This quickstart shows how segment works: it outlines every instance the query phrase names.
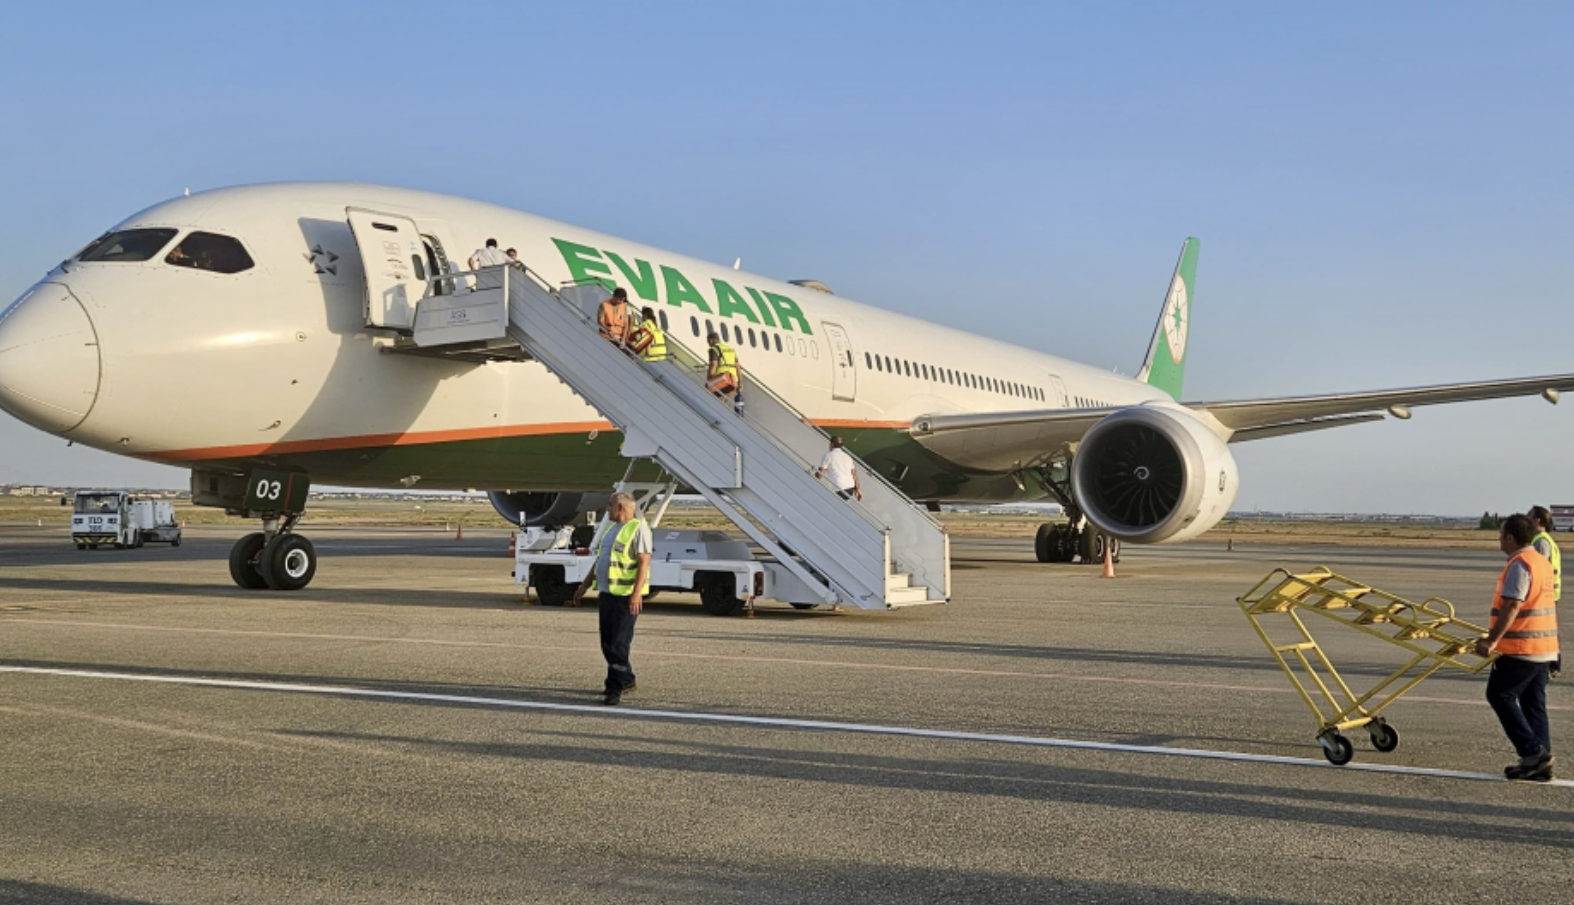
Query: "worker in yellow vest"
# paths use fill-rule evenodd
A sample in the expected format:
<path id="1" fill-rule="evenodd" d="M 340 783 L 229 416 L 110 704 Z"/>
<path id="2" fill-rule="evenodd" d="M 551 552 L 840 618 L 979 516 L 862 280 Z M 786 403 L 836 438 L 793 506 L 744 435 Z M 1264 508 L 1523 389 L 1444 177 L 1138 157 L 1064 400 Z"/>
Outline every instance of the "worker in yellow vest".
<path id="1" fill-rule="evenodd" d="M 587 590 L 598 588 L 600 644 L 608 669 L 604 684 L 603 703 L 611 707 L 619 704 L 623 695 L 635 690 L 635 678 L 629 656 L 636 620 L 642 609 L 643 598 L 649 591 L 650 562 L 653 551 L 652 534 L 647 524 L 637 516 L 633 497 L 624 491 L 612 494 L 608 504 L 608 519 L 594 541 L 592 551 L 595 566 L 573 593 L 572 604 L 577 606 Z"/>
<path id="2" fill-rule="evenodd" d="M 1532 547 L 1550 561 L 1553 569 L 1553 594 L 1555 603 L 1561 601 L 1561 551 L 1551 534 L 1553 526 L 1550 510 L 1546 507 L 1537 505 L 1532 507 L 1527 513 L 1538 530 L 1532 541 Z M 1562 660 L 1560 652 L 1559 657 L 1551 666 L 1550 677 L 1557 678 L 1561 673 Z"/>
<path id="3" fill-rule="evenodd" d="M 1545 691 L 1551 664 L 1558 658 L 1559 648 L 1551 563 L 1531 546 L 1535 531 L 1531 518 L 1517 513 L 1504 520 L 1500 534 L 1500 549 L 1509 559 L 1498 581 L 1488 635 L 1476 643 L 1476 653 L 1486 657 L 1496 652 L 1486 690 L 1486 697 L 1521 759 L 1503 771 L 1509 780 L 1551 781 L 1553 764 Z"/>
<path id="4" fill-rule="evenodd" d="M 707 386 L 717 396 L 723 398 L 733 395 L 741 398 L 741 375 L 736 352 L 732 347 L 722 342 L 718 334 L 713 331 L 708 334 L 707 341 L 709 346 L 707 374 Z"/>
<path id="5" fill-rule="evenodd" d="M 641 320 L 639 325 L 630 336 L 629 347 L 645 361 L 661 361 L 666 359 L 667 353 L 665 333 L 656 314 L 652 308 L 647 306 L 641 309 Z"/>

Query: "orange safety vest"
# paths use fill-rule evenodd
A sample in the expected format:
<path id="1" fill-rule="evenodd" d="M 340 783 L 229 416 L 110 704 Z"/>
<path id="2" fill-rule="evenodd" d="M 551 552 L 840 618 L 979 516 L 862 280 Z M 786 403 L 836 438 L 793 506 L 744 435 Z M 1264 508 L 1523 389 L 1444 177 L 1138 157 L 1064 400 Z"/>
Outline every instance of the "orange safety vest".
<path id="1" fill-rule="evenodd" d="M 1518 656 L 1555 654 L 1560 653 L 1553 590 L 1553 576 L 1550 562 L 1531 548 L 1520 551 L 1510 558 L 1498 580 L 1493 605 L 1493 625 L 1497 623 L 1498 615 L 1504 603 L 1502 592 L 1509 568 L 1516 561 L 1524 563 L 1531 575 L 1529 590 L 1526 598 L 1496 649 L 1500 654 Z"/>
<path id="2" fill-rule="evenodd" d="M 630 319 L 628 306 L 607 300 L 601 304 L 598 319 L 602 332 L 610 338 L 616 341 L 622 341 L 626 338 Z"/>

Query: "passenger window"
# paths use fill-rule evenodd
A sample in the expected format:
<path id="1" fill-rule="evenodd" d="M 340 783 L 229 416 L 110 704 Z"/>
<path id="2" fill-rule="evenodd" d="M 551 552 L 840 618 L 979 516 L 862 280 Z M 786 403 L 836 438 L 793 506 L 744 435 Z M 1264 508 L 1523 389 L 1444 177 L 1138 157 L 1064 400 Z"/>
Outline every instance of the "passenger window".
<path id="1" fill-rule="evenodd" d="M 747 331 L 749 343 L 752 348 L 757 348 L 756 336 L 755 332 L 751 327 Z"/>
<path id="2" fill-rule="evenodd" d="M 666 311 L 658 311 L 658 320 L 661 326 L 661 329 L 665 332 L 669 329 L 668 324 L 668 317 Z"/>
<path id="3" fill-rule="evenodd" d="M 254 263 L 239 241 L 227 236 L 203 232 L 191 232 L 164 258 L 167 264 L 226 274 L 237 273 L 252 268 Z"/>
<path id="4" fill-rule="evenodd" d="M 813 360 L 818 360 L 819 356 L 818 347 L 818 343 L 809 344 L 810 353 Z"/>
<path id="5" fill-rule="evenodd" d="M 692 334 L 696 337 L 700 337 L 698 322 L 697 318 L 691 316 L 690 321 Z"/>
<path id="6" fill-rule="evenodd" d="M 427 280 L 426 270 L 420 255 L 412 254 L 412 260 L 413 268 L 416 278 L 423 282 Z"/>
<path id="7" fill-rule="evenodd" d="M 176 233 L 176 228 L 145 228 L 119 231 L 108 234 L 94 241 L 77 255 L 77 260 L 85 262 L 134 262 L 147 261 L 160 251 Z"/>
<path id="8" fill-rule="evenodd" d="M 707 320 L 705 323 L 706 333 L 706 338 L 708 339 L 709 334 L 717 332 L 715 328 L 711 321 Z"/>
<path id="9" fill-rule="evenodd" d="M 773 334 L 775 348 L 778 353 L 782 352 L 782 342 L 780 334 Z"/>
<path id="10" fill-rule="evenodd" d="M 865 354 L 866 365 L 866 369 L 873 370 L 872 357 L 867 351 Z"/>

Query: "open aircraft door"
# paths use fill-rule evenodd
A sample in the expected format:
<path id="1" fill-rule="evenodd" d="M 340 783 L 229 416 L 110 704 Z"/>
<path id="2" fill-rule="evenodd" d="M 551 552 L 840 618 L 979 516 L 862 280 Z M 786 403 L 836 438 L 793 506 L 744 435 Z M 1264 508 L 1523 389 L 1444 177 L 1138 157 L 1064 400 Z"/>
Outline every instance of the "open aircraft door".
<path id="1" fill-rule="evenodd" d="M 367 292 L 365 311 L 366 326 L 408 331 L 413 329 L 416 304 L 428 291 L 426 253 L 422 237 L 415 223 L 407 217 L 350 207 L 346 209 L 348 221 L 360 250 Z"/>
<path id="2" fill-rule="evenodd" d="M 822 321 L 822 328 L 825 332 L 831 355 L 833 370 L 832 394 L 834 399 L 846 401 L 854 401 L 856 396 L 856 370 L 850 341 L 844 329 L 839 325 Z"/>

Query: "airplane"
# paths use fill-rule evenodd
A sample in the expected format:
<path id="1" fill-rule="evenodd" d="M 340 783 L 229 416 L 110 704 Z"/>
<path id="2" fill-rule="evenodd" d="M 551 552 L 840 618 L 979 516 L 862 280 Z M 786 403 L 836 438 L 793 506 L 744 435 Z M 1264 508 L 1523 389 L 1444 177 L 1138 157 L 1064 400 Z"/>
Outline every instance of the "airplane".
<path id="1" fill-rule="evenodd" d="M 1067 521 L 1039 525 L 1033 548 L 1039 562 L 1100 561 L 1120 543 L 1167 543 L 1195 537 L 1224 518 L 1239 489 L 1231 443 L 1409 416 L 1415 406 L 1537 394 L 1554 403 L 1574 382 L 1569 374 L 1326 395 L 1199 402 L 1181 400 L 1200 242 L 1185 240 L 1140 370 L 1133 378 L 839 297 L 817 281 L 780 281 L 480 201 L 408 189 L 345 183 L 281 183 L 224 188 L 181 196 L 133 214 L 57 266 L 0 313 L 0 409 L 73 443 L 190 469 L 194 503 L 262 517 L 264 530 L 244 536 L 230 553 L 231 576 L 241 587 L 297 589 L 316 573 L 316 551 L 295 529 L 310 484 L 486 491 L 497 512 L 519 526 L 561 526 L 598 507 L 626 467 L 614 427 L 538 361 L 467 361 L 391 353 L 421 297 L 462 290 L 450 276 L 490 237 L 546 279 L 565 284 L 594 280 L 626 288 L 634 305 L 655 307 L 673 340 L 699 350 L 713 329 L 736 349 L 749 371 L 821 427 L 840 434 L 859 459 L 921 503 L 1046 500 L 1060 503 Z M 269 493 L 289 506 L 260 506 Z"/>

